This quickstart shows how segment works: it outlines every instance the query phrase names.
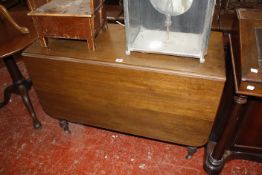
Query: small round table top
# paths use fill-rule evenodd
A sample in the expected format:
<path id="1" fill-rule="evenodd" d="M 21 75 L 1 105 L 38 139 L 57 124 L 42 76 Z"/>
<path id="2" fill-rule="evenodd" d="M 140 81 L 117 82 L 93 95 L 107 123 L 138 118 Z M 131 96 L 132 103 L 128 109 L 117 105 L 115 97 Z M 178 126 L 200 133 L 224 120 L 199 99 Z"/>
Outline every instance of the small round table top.
<path id="1" fill-rule="evenodd" d="M 3 58 L 14 54 L 22 50 L 28 46 L 34 41 L 35 41 L 37 37 L 33 24 L 31 17 L 27 16 L 28 11 L 26 7 L 14 7 L 16 8 L 9 10 L 10 14 L 14 19 L 17 23 L 17 24 L 21 26 L 26 27 L 30 30 L 30 34 L 23 34 L 21 33 L 16 29 L 4 18 L 0 15 L 0 58 Z"/>

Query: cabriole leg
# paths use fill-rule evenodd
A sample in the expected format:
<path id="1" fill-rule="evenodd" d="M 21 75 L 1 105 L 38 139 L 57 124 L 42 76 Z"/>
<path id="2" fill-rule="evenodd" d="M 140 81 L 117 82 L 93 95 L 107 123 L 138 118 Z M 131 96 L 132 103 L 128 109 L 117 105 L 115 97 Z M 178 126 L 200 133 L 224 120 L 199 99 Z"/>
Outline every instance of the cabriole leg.
<path id="1" fill-rule="evenodd" d="M 31 80 L 26 80 L 21 73 L 17 65 L 16 66 L 15 58 L 12 56 L 8 56 L 10 57 L 5 57 L 4 60 L 5 65 L 13 81 L 13 84 L 6 88 L 4 92 L 4 100 L 0 102 L 0 107 L 2 107 L 8 103 L 11 97 L 11 94 L 14 93 L 21 96 L 25 106 L 30 114 L 33 121 L 34 128 L 38 129 L 41 128 L 41 124 L 37 118 L 35 112 L 28 94 L 28 92 L 31 88 L 32 84 Z"/>

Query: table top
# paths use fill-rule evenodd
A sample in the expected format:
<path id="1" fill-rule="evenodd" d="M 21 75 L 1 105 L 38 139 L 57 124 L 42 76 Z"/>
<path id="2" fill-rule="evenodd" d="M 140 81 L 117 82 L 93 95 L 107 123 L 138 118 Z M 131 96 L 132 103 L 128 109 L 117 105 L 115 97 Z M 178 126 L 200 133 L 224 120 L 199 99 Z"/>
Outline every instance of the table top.
<path id="1" fill-rule="evenodd" d="M 210 39 L 208 53 L 206 57 L 206 62 L 203 64 L 199 63 L 199 59 L 184 57 L 145 53 L 131 52 L 131 55 L 126 55 L 125 31 L 124 27 L 114 24 L 110 24 L 108 30 L 100 34 L 96 39 L 96 51 L 89 51 L 86 46 L 86 42 L 82 41 L 58 39 L 49 39 L 49 49 L 42 48 L 37 41 L 24 51 L 22 55 L 55 60 L 65 60 L 77 62 L 100 64 L 122 67 L 131 67 L 135 69 L 141 69 L 151 71 L 161 72 L 169 74 L 179 74 L 183 76 L 197 77 L 219 81 L 226 81 L 225 70 L 225 60 L 223 42 L 222 33 L 218 32 L 211 32 L 211 37 Z"/>
<path id="2" fill-rule="evenodd" d="M 49 2 L 40 7 L 33 11 L 28 14 L 30 15 L 35 16 L 70 16 L 87 17 L 91 17 L 92 13 L 91 9 L 90 8 L 90 0 L 53 0 Z"/>
<path id="3" fill-rule="evenodd" d="M 10 14 L 20 26 L 22 26 L 26 27 L 30 30 L 30 34 L 22 34 L 11 25 L 6 19 L 2 18 L 0 18 L 0 58 L 3 58 L 14 54 L 22 50 L 28 46 L 33 42 L 35 41 L 37 37 L 33 25 L 31 17 L 26 16 L 28 12 L 25 8 L 27 7 L 20 8 L 22 7 L 16 7 L 18 8 L 11 9 Z"/>

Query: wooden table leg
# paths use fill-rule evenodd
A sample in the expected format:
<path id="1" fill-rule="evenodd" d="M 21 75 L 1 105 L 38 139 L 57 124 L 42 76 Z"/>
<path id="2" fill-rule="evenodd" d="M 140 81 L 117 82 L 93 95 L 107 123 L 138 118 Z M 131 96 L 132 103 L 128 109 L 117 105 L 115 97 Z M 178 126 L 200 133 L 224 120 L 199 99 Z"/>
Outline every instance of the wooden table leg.
<path id="1" fill-rule="evenodd" d="M 231 110 L 230 115 L 229 113 L 227 124 L 226 122 L 225 127 L 221 137 L 218 142 L 210 152 L 208 153 L 205 166 L 210 175 L 215 175 L 219 174 L 223 167 L 225 162 L 226 157 L 230 155 L 230 152 L 226 152 L 227 148 L 230 147 L 237 125 L 240 119 L 239 118 L 240 115 L 243 111 L 243 106 L 246 105 L 247 101 L 247 97 L 246 96 L 236 95 L 234 98 L 234 105 Z"/>
<path id="2" fill-rule="evenodd" d="M 89 50 L 94 51 L 95 51 L 94 37 L 94 33 L 92 32 L 87 32 L 87 45 Z M 91 20 L 90 18 L 88 21 L 88 25 L 87 23 L 89 31 L 92 31 L 92 27 L 94 22 L 92 22 L 94 19 Z"/>
<path id="3" fill-rule="evenodd" d="M 13 81 L 13 84 L 6 88 L 4 92 L 4 100 L 0 102 L 0 108 L 7 104 L 8 104 L 9 101 L 11 97 L 12 92 L 21 96 L 24 103 L 33 120 L 33 124 L 34 128 L 38 129 L 41 128 L 41 124 L 37 118 L 36 114 L 32 105 L 31 101 L 29 97 L 28 92 L 31 88 L 32 84 L 31 80 L 26 80 L 21 73 L 17 65 L 13 56 L 9 56 L 9 57 L 4 58 L 4 62 L 11 77 Z"/>

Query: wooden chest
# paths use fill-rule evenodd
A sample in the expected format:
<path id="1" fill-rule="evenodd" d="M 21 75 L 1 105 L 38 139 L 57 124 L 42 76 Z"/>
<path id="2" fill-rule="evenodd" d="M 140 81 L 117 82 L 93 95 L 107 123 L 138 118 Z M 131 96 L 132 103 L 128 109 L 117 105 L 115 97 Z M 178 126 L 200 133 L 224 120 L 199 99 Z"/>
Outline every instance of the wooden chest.
<path id="1" fill-rule="evenodd" d="M 47 114 L 58 119 L 65 119 L 70 121 L 146 137 L 191 146 L 202 146 L 207 142 L 219 104 L 225 81 L 225 71 L 222 33 L 212 32 L 209 49 L 205 64 L 200 64 L 197 59 L 153 54 L 133 53 L 129 56 L 125 55 L 125 49 L 124 28 L 116 25 L 110 25 L 107 31 L 98 36 L 96 52 L 89 52 L 85 47 L 85 43 L 80 41 L 58 40 L 50 40 L 50 50 L 41 47 L 36 43 L 29 47 L 23 54 L 27 68 L 32 79 L 40 101 Z"/>
<path id="2" fill-rule="evenodd" d="M 37 0 L 28 0 L 29 8 L 30 6 L 31 12 L 27 15 L 32 16 L 35 26 L 42 47 L 48 47 L 47 38 L 63 38 L 72 39 L 87 40 L 87 43 L 89 50 L 95 50 L 95 42 L 94 40 L 100 31 L 106 27 L 106 16 L 105 9 L 103 4 L 105 0 L 45 0 L 48 2 L 45 4 L 41 3 Z M 40 7 L 37 6 L 40 5 Z"/>

